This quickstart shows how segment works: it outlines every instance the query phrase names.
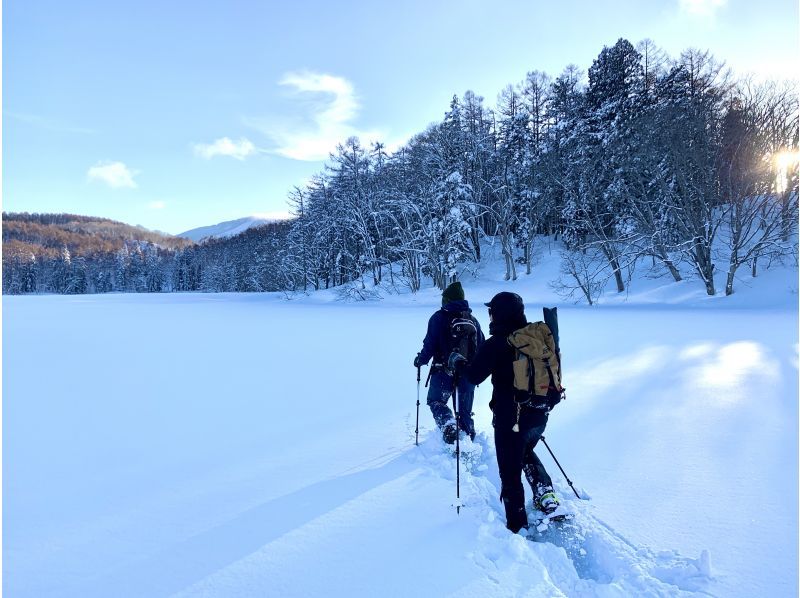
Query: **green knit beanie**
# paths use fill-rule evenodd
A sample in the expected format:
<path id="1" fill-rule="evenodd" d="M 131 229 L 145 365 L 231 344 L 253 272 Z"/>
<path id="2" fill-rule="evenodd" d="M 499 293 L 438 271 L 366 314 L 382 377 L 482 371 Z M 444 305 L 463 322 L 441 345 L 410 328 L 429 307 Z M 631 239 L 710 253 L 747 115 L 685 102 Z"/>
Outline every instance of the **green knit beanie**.
<path id="1" fill-rule="evenodd" d="M 452 301 L 460 300 L 464 300 L 465 296 L 461 283 L 457 281 L 451 284 L 443 291 L 442 296 L 442 304 L 443 306 Z"/>

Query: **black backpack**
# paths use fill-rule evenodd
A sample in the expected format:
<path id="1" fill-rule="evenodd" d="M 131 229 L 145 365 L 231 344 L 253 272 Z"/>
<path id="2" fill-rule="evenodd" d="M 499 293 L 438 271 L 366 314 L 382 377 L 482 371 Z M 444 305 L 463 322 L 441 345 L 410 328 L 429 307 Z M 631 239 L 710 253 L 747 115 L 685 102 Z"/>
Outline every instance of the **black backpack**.
<path id="1" fill-rule="evenodd" d="M 476 323 L 469 310 L 453 313 L 449 311 L 450 319 L 450 352 L 456 351 L 466 358 L 467 362 L 471 361 L 477 351 L 478 339 L 478 331 Z"/>

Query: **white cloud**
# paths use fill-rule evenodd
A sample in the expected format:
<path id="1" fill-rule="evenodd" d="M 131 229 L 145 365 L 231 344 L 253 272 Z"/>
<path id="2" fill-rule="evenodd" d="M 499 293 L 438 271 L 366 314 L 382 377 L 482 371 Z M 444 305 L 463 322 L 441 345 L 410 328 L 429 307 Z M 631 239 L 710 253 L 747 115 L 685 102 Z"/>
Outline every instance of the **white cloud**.
<path id="1" fill-rule="evenodd" d="M 161 210 L 165 208 L 167 204 L 163 201 L 158 200 L 156 201 L 152 201 L 148 204 L 148 208 L 155 210 Z"/>
<path id="2" fill-rule="evenodd" d="M 272 211 L 270 212 L 264 212 L 252 213 L 251 217 L 269 220 L 275 220 L 277 221 L 290 219 L 293 216 L 287 211 Z"/>
<path id="3" fill-rule="evenodd" d="M 386 138 L 380 131 L 359 130 L 351 121 L 357 116 L 360 106 L 353 86 L 347 79 L 328 74 L 309 72 L 287 73 L 278 83 L 290 89 L 292 97 L 308 101 L 300 104 L 308 109 L 301 122 L 287 122 L 293 119 L 246 119 L 246 123 L 256 128 L 272 139 L 275 144 L 274 153 L 296 160 L 311 161 L 323 160 L 350 136 L 358 136 L 366 146 L 371 141 Z"/>
<path id="4" fill-rule="evenodd" d="M 87 177 L 89 181 L 99 181 L 104 182 L 113 188 L 136 188 L 138 184 L 132 179 L 140 172 L 129 169 L 123 162 L 107 162 L 99 162 L 88 170 Z"/>
<path id="5" fill-rule="evenodd" d="M 728 0 L 679 0 L 679 6 L 682 13 L 688 14 L 693 16 L 708 17 L 713 17 L 716 12 L 721 8 L 726 5 Z"/>
<path id="6" fill-rule="evenodd" d="M 238 160 L 243 160 L 247 157 L 257 152 L 257 148 L 252 142 L 245 138 L 241 138 L 236 142 L 227 137 L 223 137 L 210 144 L 196 144 L 194 147 L 195 154 L 206 159 L 210 159 L 215 156 L 227 156 L 232 157 Z"/>
<path id="7" fill-rule="evenodd" d="M 329 103 L 327 108 L 320 111 L 316 118 L 322 124 L 344 123 L 353 118 L 357 113 L 359 107 L 353 85 L 346 79 L 332 75 L 309 72 L 303 73 L 288 73 L 279 81 L 280 85 L 292 88 L 297 92 L 318 93 L 325 93 L 333 95 L 333 99 Z"/>

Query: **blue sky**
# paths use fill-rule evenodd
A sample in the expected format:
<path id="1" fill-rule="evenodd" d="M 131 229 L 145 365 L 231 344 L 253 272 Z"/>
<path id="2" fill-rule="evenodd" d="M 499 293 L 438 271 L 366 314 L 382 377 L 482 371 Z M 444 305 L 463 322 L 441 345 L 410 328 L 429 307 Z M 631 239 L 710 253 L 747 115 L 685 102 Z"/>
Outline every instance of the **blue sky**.
<path id="1" fill-rule="evenodd" d="M 307 1 L 116 1 L 112 2 L 8 0 L 3 3 L 3 203 L 4 211 L 66 212 L 102 216 L 172 233 L 256 213 L 285 213 L 287 192 L 322 169 L 326 153 L 351 134 L 395 146 L 442 116 L 453 94 L 472 89 L 493 106 L 500 90 L 535 68 L 557 76 L 569 62 L 586 69 L 602 48 L 623 36 L 635 43 L 647 37 L 673 55 L 688 47 L 707 49 L 738 72 L 778 78 L 797 77 L 800 49 L 797 0 L 722 0 L 470 1 L 339 2 Z"/>

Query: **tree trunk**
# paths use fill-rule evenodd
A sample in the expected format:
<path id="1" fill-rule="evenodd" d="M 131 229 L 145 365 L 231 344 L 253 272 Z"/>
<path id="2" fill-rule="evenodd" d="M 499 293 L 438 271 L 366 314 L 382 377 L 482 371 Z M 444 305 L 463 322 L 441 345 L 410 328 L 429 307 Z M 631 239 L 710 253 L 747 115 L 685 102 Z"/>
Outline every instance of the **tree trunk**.
<path id="1" fill-rule="evenodd" d="M 515 263 L 512 255 L 509 258 L 511 269 L 511 279 L 515 281 L 517 280 L 517 276 Z"/>
<path id="2" fill-rule="evenodd" d="M 511 239 L 509 234 L 504 234 L 501 241 L 502 247 L 502 252 L 505 259 L 506 271 L 504 280 L 517 280 L 511 245 Z"/>
<path id="3" fill-rule="evenodd" d="M 733 293 L 733 289 L 734 277 L 737 270 L 740 265 L 738 258 L 738 252 L 735 247 L 730 256 L 729 269 L 727 275 L 725 290 L 725 295 L 729 296 Z"/>
<path id="4" fill-rule="evenodd" d="M 475 257 L 477 262 L 480 262 L 481 258 L 480 237 L 479 230 L 476 223 L 472 221 L 471 226 L 471 232 L 472 240 L 475 250 Z"/>
<path id="5" fill-rule="evenodd" d="M 715 285 L 713 276 L 714 272 L 714 267 L 711 255 L 710 248 L 705 245 L 700 241 L 697 238 L 694 243 L 694 249 L 691 257 L 697 271 L 706 286 L 707 295 L 712 296 L 716 295 Z"/>
<path id="6" fill-rule="evenodd" d="M 674 264 L 672 260 L 667 257 L 663 256 L 661 258 L 666 267 L 667 267 L 675 282 L 679 282 L 682 281 L 682 277 L 679 271 Z"/>
<path id="7" fill-rule="evenodd" d="M 791 204 L 794 191 L 793 189 L 787 189 L 783 194 L 781 210 L 781 239 L 783 242 L 787 242 L 790 236 L 792 230 L 796 223 L 796 218 L 792 213 Z"/>
<path id="8" fill-rule="evenodd" d="M 617 288 L 617 292 L 620 293 L 625 291 L 625 286 L 618 257 L 612 254 L 609 248 L 604 247 L 603 251 L 613 271 Z"/>
<path id="9" fill-rule="evenodd" d="M 615 280 L 617 287 L 617 292 L 621 293 L 625 291 L 625 285 L 622 277 L 620 268 L 618 263 L 613 265 L 614 271 Z"/>
<path id="10" fill-rule="evenodd" d="M 525 249 L 526 275 L 531 275 L 532 255 L 532 250 L 531 243 L 527 241 Z"/>
<path id="11" fill-rule="evenodd" d="M 725 289 L 725 295 L 728 296 L 732 295 L 734 291 L 733 289 L 733 285 L 735 273 L 738 265 L 731 264 L 727 276 L 726 284 Z"/>

